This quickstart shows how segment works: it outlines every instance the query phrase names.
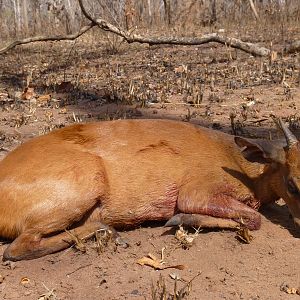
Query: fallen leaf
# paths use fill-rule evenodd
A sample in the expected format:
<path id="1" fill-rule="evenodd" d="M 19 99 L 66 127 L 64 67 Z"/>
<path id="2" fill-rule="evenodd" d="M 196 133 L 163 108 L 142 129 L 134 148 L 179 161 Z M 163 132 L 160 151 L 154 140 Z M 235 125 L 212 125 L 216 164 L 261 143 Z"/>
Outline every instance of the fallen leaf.
<path id="1" fill-rule="evenodd" d="M 137 263 L 141 265 L 146 265 L 152 267 L 156 269 L 161 269 L 161 270 L 165 268 L 165 266 L 164 266 L 158 261 L 151 259 L 153 258 L 148 257 L 144 257 L 140 259 L 139 259 Z"/>
<path id="2" fill-rule="evenodd" d="M 152 260 L 159 261 L 159 259 L 154 255 L 150 253 L 148 253 L 148 257 L 152 259 Z M 162 260 L 161 259 L 161 261 L 162 261 Z"/>
<path id="3" fill-rule="evenodd" d="M 42 95 L 37 98 L 37 102 L 40 104 L 44 104 L 48 103 L 51 99 L 51 94 L 45 94 L 47 95 Z"/>
<path id="4" fill-rule="evenodd" d="M 297 288 L 291 287 L 292 288 L 288 288 L 287 291 L 288 294 L 297 294 L 297 290 L 298 292 Z"/>
<path id="5" fill-rule="evenodd" d="M 21 99 L 24 100 L 28 100 L 32 99 L 35 95 L 34 88 L 28 87 L 26 87 L 23 92 L 21 96 Z"/>
<path id="6" fill-rule="evenodd" d="M 280 290 L 288 294 L 295 294 L 300 295 L 300 288 L 291 287 L 287 284 L 283 283 L 280 288 Z"/>
<path id="7" fill-rule="evenodd" d="M 165 263 L 164 261 L 160 260 L 153 255 L 154 254 L 149 253 L 147 257 L 144 257 L 138 260 L 137 263 L 143 266 L 144 265 L 152 267 L 155 269 L 161 270 L 169 268 L 175 268 L 181 270 L 185 269 L 183 265 L 164 265 Z"/>
<path id="8" fill-rule="evenodd" d="M 174 68 L 174 72 L 177 73 L 187 73 L 188 67 L 187 69 L 187 65 L 182 65 L 178 67 L 176 67 Z"/>

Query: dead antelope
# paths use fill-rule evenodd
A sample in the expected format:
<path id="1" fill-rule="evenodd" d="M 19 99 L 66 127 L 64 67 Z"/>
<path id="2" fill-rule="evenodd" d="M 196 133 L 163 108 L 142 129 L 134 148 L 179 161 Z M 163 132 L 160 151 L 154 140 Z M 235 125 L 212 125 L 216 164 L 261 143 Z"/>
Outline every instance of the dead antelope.
<path id="1" fill-rule="evenodd" d="M 252 230 L 260 229 L 260 214 L 256 211 L 261 204 L 274 201 L 280 197 L 285 200 L 296 223 L 300 226 L 300 153 L 298 141 L 284 124 L 280 121 L 281 128 L 285 136 L 286 142 L 284 147 L 275 142 L 264 140 L 254 140 L 237 137 L 186 123 L 164 120 L 122 120 L 116 121 L 73 125 L 33 139 L 23 144 L 6 156 L 0 163 L 0 237 L 14 240 L 3 253 L 4 260 L 18 260 L 35 258 L 64 249 L 70 245 L 71 239 L 66 229 L 71 230 L 80 238 L 107 226 L 119 229 L 133 227 L 148 220 L 168 220 L 166 226 L 175 226 L 181 224 L 192 226 L 231 228 L 239 227 L 241 223 Z"/>

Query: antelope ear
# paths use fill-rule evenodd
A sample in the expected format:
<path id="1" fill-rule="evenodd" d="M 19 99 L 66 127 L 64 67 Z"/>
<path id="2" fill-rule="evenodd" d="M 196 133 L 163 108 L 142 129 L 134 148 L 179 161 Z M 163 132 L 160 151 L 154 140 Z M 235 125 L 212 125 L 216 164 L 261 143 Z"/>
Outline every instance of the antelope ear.
<path id="1" fill-rule="evenodd" d="M 285 146 L 285 142 L 279 140 L 277 141 L 271 141 L 260 139 L 248 139 L 240 137 L 235 137 L 234 139 L 236 144 L 238 145 L 244 158 L 251 162 L 256 162 L 264 164 L 269 163 L 273 163 L 273 162 L 277 163 L 284 164 L 286 160 L 285 156 L 285 152 L 283 148 Z"/>

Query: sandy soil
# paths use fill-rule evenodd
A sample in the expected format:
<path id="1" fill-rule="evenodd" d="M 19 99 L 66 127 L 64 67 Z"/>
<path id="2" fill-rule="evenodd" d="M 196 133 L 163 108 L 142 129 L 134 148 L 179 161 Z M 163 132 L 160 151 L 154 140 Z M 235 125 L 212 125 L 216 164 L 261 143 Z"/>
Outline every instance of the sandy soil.
<path id="1" fill-rule="evenodd" d="M 238 52 L 213 45 L 200 47 L 131 47 L 116 55 L 110 55 L 96 45 L 90 47 L 89 53 L 83 46 L 70 56 L 70 44 L 49 44 L 49 48 L 24 47 L 7 54 L 0 63 L 1 76 L 0 81 L 0 138 L 1 158 L 18 145 L 30 138 L 70 123 L 119 118 L 170 118 L 194 123 L 231 133 L 260 137 L 276 137 L 277 133 L 269 114 L 284 116 L 298 137 L 300 127 L 298 111 L 300 95 L 299 54 L 282 57 L 273 63 Z M 99 254 L 94 240 L 87 242 L 85 253 L 72 249 L 31 261 L 0 264 L 0 299 L 165 299 L 161 295 L 174 294 L 175 277 L 178 277 L 176 291 L 182 290 L 189 293 L 185 299 L 271 299 L 300 299 L 296 292 L 300 287 L 300 233 L 295 230 L 293 222 L 284 203 L 280 202 L 262 209 L 263 219 L 261 231 L 252 232 L 253 240 L 249 245 L 239 240 L 234 231 L 206 230 L 200 231 L 191 247 L 185 250 L 174 236 L 175 231 L 163 228 L 161 224 L 149 224 L 131 231 L 121 233 L 130 243 L 130 248 L 124 249 L 110 244 Z M 137 260 L 150 253 L 160 258 L 163 247 L 166 265 L 185 265 L 183 270 L 173 269 L 158 270 L 137 264 Z M 27 80 L 34 89 L 35 97 L 23 93 Z M 197 96 L 203 97 L 202 102 L 194 106 Z M 0 248 L 1 255 L 7 245 L 3 244 Z M 162 291 L 163 281 L 167 291 Z M 191 285 L 186 285 L 193 279 Z"/>

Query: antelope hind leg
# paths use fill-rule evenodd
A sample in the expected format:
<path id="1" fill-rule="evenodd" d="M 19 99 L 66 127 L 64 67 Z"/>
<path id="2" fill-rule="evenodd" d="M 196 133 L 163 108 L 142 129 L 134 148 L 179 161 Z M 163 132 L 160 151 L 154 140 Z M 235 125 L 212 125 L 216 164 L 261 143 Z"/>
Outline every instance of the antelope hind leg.
<path id="1" fill-rule="evenodd" d="M 63 232 L 53 236 L 47 237 L 43 237 L 30 231 L 24 232 L 11 243 L 5 250 L 3 256 L 3 260 L 9 260 L 13 261 L 34 259 L 49 254 L 54 253 L 67 248 L 74 244 L 74 239 L 72 235 L 80 239 L 86 239 L 92 237 L 96 231 L 101 230 L 109 230 L 112 232 L 112 236 L 115 240 L 117 244 L 121 244 L 123 246 L 128 244 L 122 240 L 118 233 L 112 228 L 102 223 L 97 221 L 87 222 L 80 226 L 73 229 L 68 232 Z"/>

